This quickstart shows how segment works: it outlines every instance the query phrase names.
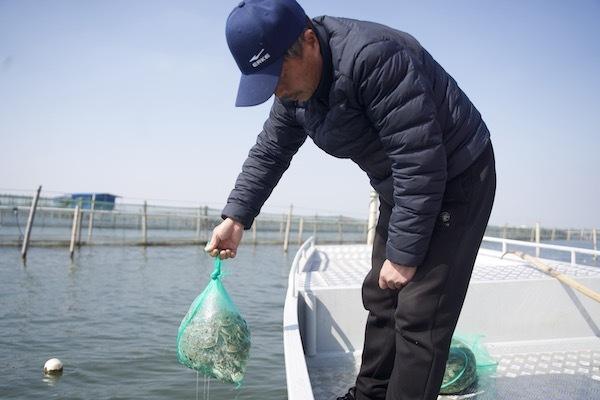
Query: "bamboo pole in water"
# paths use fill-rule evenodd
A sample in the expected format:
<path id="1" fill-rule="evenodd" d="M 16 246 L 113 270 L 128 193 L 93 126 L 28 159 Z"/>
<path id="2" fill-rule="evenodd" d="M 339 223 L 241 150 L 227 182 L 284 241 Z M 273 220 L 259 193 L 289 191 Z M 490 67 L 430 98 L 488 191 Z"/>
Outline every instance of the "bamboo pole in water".
<path id="1" fill-rule="evenodd" d="M 94 214 L 96 198 L 96 194 L 95 193 L 92 195 L 92 199 L 90 209 L 90 213 L 88 223 L 88 229 L 87 242 L 89 243 L 91 242 L 93 227 L 94 218 Z"/>
<path id="2" fill-rule="evenodd" d="M 200 238 L 201 224 L 201 207 L 199 207 L 197 211 L 196 226 L 196 238 L 198 239 Z"/>
<path id="3" fill-rule="evenodd" d="M 142 219 L 142 232 L 143 244 L 147 246 L 147 201 L 144 201 Z"/>
<path id="4" fill-rule="evenodd" d="M 536 252 L 535 250 L 536 257 L 539 257 L 540 255 L 540 246 L 539 248 L 540 242 L 540 226 L 539 222 L 536 222 L 535 227 L 535 240 L 537 245 L 536 248 Z"/>
<path id="5" fill-rule="evenodd" d="M 205 230 L 206 228 L 207 233 L 206 238 L 207 236 L 207 241 L 210 240 L 211 236 L 209 221 L 208 216 L 208 206 L 205 205 L 203 209 L 203 215 L 202 224 L 204 228 Z"/>
<path id="6" fill-rule="evenodd" d="M 42 186 L 40 185 L 37 190 L 31 205 L 30 211 L 27 223 L 23 242 L 21 252 L 21 256 L 23 260 L 25 260 L 29 244 L 30 237 L 38 202 Z"/>
<path id="7" fill-rule="evenodd" d="M 75 247 L 76 238 L 78 227 L 77 227 L 79 219 L 80 207 L 78 203 L 74 209 L 73 218 L 70 245 L 69 249 L 70 257 L 73 258 Z"/>
<path id="8" fill-rule="evenodd" d="M 298 232 L 298 245 L 301 245 L 302 243 L 303 228 L 304 222 L 304 218 L 300 218 Z"/>
<path id="9" fill-rule="evenodd" d="M 288 252 L 289 238 L 291 226 L 291 222 L 293 207 L 293 205 L 290 205 L 290 208 L 287 217 L 284 240 L 284 252 Z"/>
<path id="10" fill-rule="evenodd" d="M 83 212 L 82 201 L 80 198 L 79 203 L 80 211 L 78 216 L 77 225 L 76 244 L 79 248 L 81 244 L 81 236 L 82 224 Z"/>

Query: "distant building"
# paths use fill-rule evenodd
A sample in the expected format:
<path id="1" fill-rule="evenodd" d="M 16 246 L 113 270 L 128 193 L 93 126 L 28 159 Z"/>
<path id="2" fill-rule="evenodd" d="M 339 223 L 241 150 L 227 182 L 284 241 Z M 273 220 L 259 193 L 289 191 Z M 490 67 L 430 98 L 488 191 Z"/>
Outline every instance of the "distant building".
<path id="1" fill-rule="evenodd" d="M 82 209 L 91 209 L 94 193 L 74 193 L 69 196 L 63 196 L 54 198 L 54 201 L 57 206 L 64 207 L 69 207 L 73 208 L 79 204 Z M 115 200 L 118 196 L 106 193 L 95 193 L 95 200 L 94 209 L 99 210 L 113 210 L 115 205 Z"/>

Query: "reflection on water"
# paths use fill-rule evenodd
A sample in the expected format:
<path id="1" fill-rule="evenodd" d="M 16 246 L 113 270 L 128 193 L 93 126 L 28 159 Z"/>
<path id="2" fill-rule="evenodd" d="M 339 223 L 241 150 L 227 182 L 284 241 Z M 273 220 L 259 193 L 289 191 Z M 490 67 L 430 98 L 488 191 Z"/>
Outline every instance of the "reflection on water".
<path id="1" fill-rule="evenodd" d="M 59 373 L 49 374 L 44 374 L 42 380 L 46 384 L 51 387 L 56 385 L 56 384 L 62 376 L 62 372 L 57 372 Z"/>

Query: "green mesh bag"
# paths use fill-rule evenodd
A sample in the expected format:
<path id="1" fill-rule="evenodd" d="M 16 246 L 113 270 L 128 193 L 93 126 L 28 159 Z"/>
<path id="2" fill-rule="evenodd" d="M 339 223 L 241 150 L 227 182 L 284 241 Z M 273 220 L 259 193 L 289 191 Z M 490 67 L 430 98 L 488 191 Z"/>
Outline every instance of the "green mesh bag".
<path id="1" fill-rule="evenodd" d="M 481 343 L 482 336 L 478 335 L 457 335 L 453 336 L 442 384 L 440 390 L 440 394 L 445 395 L 451 395 L 460 394 L 475 384 L 479 378 L 493 374 L 496 370 L 497 363 L 491 357 Z"/>
<path id="2" fill-rule="evenodd" d="M 177 338 L 177 358 L 179 362 L 190 368 L 200 372 L 207 377 L 211 377 L 223 382 L 234 383 L 239 387 L 243 380 L 251 343 L 249 330 L 246 322 L 241 316 L 222 283 L 221 260 L 217 256 L 210 282 L 201 294 L 194 300 L 179 327 Z"/>

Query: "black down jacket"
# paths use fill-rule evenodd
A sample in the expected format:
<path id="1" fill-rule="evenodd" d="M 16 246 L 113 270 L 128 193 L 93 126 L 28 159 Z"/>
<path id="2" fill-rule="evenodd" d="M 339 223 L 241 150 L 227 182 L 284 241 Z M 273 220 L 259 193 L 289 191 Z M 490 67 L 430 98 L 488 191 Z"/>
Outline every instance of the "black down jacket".
<path id="1" fill-rule="evenodd" d="M 313 19 L 324 62 L 321 81 L 313 97 L 305 103 L 283 102 L 276 98 L 263 128 L 243 165 L 241 172 L 222 212 L 222 218 L 230 217 L 243 223 L 246 229 L 250 229 L 254 219 L 289 165 L 293 156 L 308 136 L 324 151 L 335 157 L 352 159 L 368 176 L 372 185 L 382 198 L 394 206 L 390 222 L 386 250 L 389 261 L 404 265 L 419 267 L 425 256 L 436 219 L 439 214 L 447 180 L 459 175 L 480 155 L 490 140 L 488 130 L 479 113 L 454 80 L 411 35 L 375 23 L 324 16 Z"/>

